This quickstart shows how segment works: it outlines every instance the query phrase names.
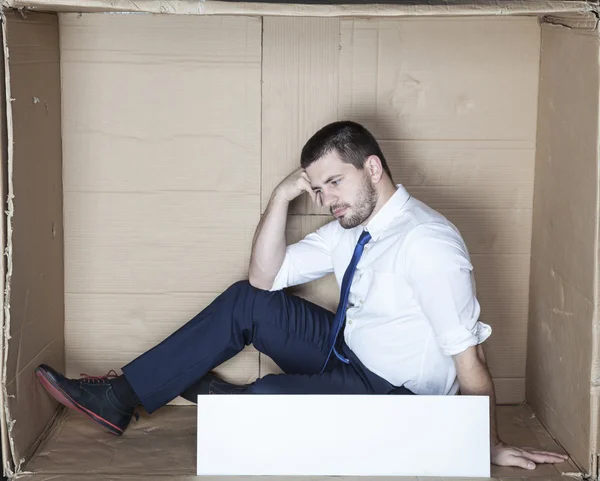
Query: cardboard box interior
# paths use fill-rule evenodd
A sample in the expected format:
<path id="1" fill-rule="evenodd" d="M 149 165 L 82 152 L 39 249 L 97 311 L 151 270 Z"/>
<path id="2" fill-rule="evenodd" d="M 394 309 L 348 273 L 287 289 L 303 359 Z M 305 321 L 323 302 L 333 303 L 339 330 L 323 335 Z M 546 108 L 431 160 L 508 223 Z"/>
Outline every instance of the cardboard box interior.
<path id="1" fill-rule="evenodd" d="M 600 366 L 598 323 L 598 190 L 599 41 L 593 5 L 582 2 L 531 2 L 529 11 L 498 12 L 458 1 L 454 7 L 392 5 L 368 18 L 349 15 L 341 6 L 328 18 L 315 6 L 298 6 L 293 16 L 272 15 L 289 6 L 208 2 L 202 7 L 240 15 L 120 15 L 5 11 L 3 22 L 5 79 L 3 177 L 5 199 L 4 246 L 2 445 L 6 473 L 30 473 L 31 479 L 126 475 L 194 474 L 194 422 L 186 423 L 195 408 L 176 406 L 144 419 L 119 441 L 58 410 L 34 378 L 33 369 L 44 361 L 74 377 L 82 373 L 98 375 L 120 367 L 186 322 L 232 282 L 246 277 L 252 234 L 274 186 L 297 165 L 303 142 L 324 123 L 348 118 L 365 124 L 380 141 L 397 183 L 447 216 L 464 233 L 474 264 L 483 319 L 494 328 L 486 349 L 500 404 L 501 431 L 516 442 L 551 448 L 558 442 L 578 465 L 541 468 L 532 473 L 495 469 L 494 476 L 552 476 L 571 469 L 596 477 L 598 466 Z M 251 347 L 218 369 L 225 378 L 245 383 L 279 368 Z M 332 218 L 303 198 L 292 206 L 287 241 L 292 243 Z M 332 310 L 337 304 L 337 287 L 332 277 L 292 290 Z M 52 3 L 47 10 L 111 10 L 103 2 Z M 161 459 L 160 448 L 185 465 L 179 470 L 149 462 Z M 91 461 L 113 456 L 118 449 L 123 452 L 108 470 Z M 118 10 L 128 3 L 109 2 Z M 85 446 L 87 459 L 76 451 Z"/>

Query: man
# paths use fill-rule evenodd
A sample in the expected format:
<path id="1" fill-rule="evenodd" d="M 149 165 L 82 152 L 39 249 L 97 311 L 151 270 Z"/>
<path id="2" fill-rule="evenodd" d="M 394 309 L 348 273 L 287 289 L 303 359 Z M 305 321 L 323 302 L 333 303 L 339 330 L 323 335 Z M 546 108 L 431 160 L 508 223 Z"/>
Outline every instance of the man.
<path id="1" fill-rule="evenodd" d="M 36 372 L 41 384 L 61 403 L 83 413 L 118 436 L 126 429 L 138 405 L 151 413 L 179 395 L 194 400 L 197 394 L 275 393 L 288 394 L 417 394 L 452 395 L 458 393 L 490 396 L 492 463 L 533 469 L 536 463 L 564 462 L 566 455 L 514 448 L 501 443 L 496 430 L 494 389 L 481 344 L 491 335 L 491 328 L 479 321 L 480 308 L 476 297 L 469 253 L 457 229 L 445 217 L 414 198 L 400 185 L 395 185 L 384 156 L 372 135 L 361 125 L 351 122 L 336 122 L 322 128 L 306 143 L 301 154 L 301 167 L 276 186 L 254 236 L 248 280 L 232 285 L 193 319 L 149 351 L 122 368 L 124 374 L 113 379 L 99 378 L 68 379 L 48 366 L 39 366 Z M 209 371 L 251 344 L 274 360 L 285 373 L 268 375 L 249 385 L 237 386 L 222 381 Z M 286 246 L 285 229 L 290 201 L 307 192 L 316 204 L 328 207 L 336 219 L 291 246 Z M 333 271 L 342 290 L 337 314 L 281 291 L 286 287 L 311 281 Z"/>

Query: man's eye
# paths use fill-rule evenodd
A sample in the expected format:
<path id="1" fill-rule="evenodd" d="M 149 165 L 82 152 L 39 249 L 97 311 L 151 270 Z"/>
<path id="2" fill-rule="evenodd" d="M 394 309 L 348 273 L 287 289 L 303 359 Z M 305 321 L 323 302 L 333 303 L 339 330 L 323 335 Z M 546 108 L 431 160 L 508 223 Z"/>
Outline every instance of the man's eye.
<path id="1" fill-rule="evenodd" d="M 341 180 L 334 180 L 330 182 L 332 183 L 330 184 L 334 185 L 338 185 L 340 181 Z"/>

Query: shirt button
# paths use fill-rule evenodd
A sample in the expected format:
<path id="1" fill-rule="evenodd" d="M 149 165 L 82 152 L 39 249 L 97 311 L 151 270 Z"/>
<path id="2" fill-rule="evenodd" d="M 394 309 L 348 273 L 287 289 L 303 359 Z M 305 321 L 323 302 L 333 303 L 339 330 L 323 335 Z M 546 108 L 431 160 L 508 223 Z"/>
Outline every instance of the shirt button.
<path id="1" fill-rule="evenodd" d="M 348 324 L 351 325 L 352 325 L 353 321 L 352 320 L 348 320 Z"/>

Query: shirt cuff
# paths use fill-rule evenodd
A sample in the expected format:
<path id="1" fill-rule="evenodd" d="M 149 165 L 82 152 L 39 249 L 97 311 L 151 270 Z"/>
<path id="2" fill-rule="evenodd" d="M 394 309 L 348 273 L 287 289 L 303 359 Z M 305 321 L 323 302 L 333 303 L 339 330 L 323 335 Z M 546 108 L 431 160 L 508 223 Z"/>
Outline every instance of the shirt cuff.
<path id="1" fill-rule="evenodd" d="M 456 326 L 442 335 L 437 337 L 438 343 L 445 355 L 452 356 L 460 353 L 471 347 L 482 343 L 490 337 L 492 330 L 490 326 L 479 321 L 470 329 L 463 325 Z"/>

